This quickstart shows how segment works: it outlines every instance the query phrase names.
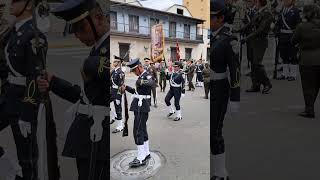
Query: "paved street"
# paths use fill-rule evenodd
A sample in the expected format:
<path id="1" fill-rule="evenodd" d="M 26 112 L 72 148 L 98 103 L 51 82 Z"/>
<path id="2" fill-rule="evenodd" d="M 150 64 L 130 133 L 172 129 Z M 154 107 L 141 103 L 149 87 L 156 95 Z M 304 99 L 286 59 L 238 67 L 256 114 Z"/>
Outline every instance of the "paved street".
<path id="1" fill-rule="evenodd" d="M 167 180 L 205 180 L 209 179 L 210 172 L 209 149 L 209 107 L 210 101 L 203 99 L 203 88 L 197 88 L 195 92 L 187 92 L 181 103 L 183 119 L 179 122 L 175 122 L 166 118 L 168 111 L 164 102 L 165 93 L 161 92 L 158 92 L 158 107 L 156 108 L 152 107 L 148 122 L 148 126 L 151 150 L 154 151 L 158 151 L 164 155 L 167 162 L 157 175 L 150 179 Z M 132 133 L 133 114 L 130 112 L 129 137 L 124 138 L 119 134 L 111 134 L 111 156 L 128 149 L 136 149 Z M 134 83 L 133 77 L 128 81 L 129 85 Z M 127 99 L 131 99 L 129 95 Z M 113 130 L 114 126 L 111 127 Z"/>
<path id="2" fill-rule="evenodd" d="M 268 95 L 254 94 L 248 94 L 243 91 L 251 86 L 251 80 L 247 77 L 242 77 L 242 87 L 241 108 L 239 116 L 233 118 L 229 117 L 226 121 L 224 129 L 226 141 L 227 159 L 227 165 L 232 179 L 241 180 L 268 180 L 272 179 L 276 180 L 285 179 L 296 180 L 305 179 L 316 180 L 320 179 L 320 175 L 318 172 L 318 166 L 320 162 L 320 145 L 317 140 L 320 138 L 319 128 L 320 124 L 320 99 L 318 96 L 316 107 L 316 119 L 311 120 L 302 118 L 296 115 L 303 110 L 304 104 L 300 79 L 293 82 L 272 80 L 273 88 L 272 93 Z M 270 48 L 266 56 L 265 63 L 270 77 L 272 77 L 273 52 Z M 243 69 L 246 73 L 246 60 L 244 57 Z M 273 47 L 271 40 L 270 47 Z"/>

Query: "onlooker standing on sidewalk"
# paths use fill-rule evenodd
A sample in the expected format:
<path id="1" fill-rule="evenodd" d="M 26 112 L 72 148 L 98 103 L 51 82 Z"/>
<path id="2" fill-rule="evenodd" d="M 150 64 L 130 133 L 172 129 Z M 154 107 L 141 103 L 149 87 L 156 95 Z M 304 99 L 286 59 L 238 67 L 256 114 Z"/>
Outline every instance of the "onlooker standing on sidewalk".
<path id="1" fill-rule="evenodd" d="M 319 61 L 320 53 L 320 7 L 314 4 L 312 5 L 308 5 L 304 7 L 303 11 L 306 21 L 298 26 L 294 35 L 293 39 L 293 43 L 298 44 L 300 49 L 300 54 L 299 61 L 302 86 L 305 103 L 305 111 L 299 114 L 300 116 L 308 118 L 315 118 L 314 106 L 320 87 L 320 59 Z"/>
<path id="2" fill-rule="evenodd" d="M 205 92 L 205 97 L 203 98 L 208 99 L 208 95 L 210 91 L 210 72 L 211 74 L 210 68 L 208 63 L 205 63 L 205 64 L 204 68 L 205 67 L 203 71 L 204 88 Z"/>

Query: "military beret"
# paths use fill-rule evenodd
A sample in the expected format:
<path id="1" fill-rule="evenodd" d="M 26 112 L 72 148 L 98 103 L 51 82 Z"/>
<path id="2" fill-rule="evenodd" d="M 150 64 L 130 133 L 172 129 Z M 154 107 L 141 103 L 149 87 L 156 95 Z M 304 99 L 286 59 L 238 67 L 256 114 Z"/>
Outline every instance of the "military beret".
<path id="1" fill-rule="evenodd" d="M 118 56 L 115 56 L 114 54 L 114 61 L 123 61 L 124 59 Z"/>
<path id="2" fill-rule="evenodd" d="M 220 15 L 225 13 L 226 9 L 226 5 L 224 0 L 210 0 L 210 15 Z"/>

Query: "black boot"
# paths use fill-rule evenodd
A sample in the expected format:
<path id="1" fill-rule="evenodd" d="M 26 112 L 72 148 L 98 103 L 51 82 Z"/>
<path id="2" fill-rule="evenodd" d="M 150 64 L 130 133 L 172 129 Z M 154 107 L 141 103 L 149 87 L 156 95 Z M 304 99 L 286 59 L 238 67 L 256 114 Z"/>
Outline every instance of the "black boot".
<path id="1" fill-rule="evenodd" d="M 271 92 L 272 86 L 270 83 L 269 85 L 265 85 L 262 91 L 262 94 L 269 94 Z"/>
<path id="2" fill-rule="evenodd" d="M 142 160 L 144 161 L 141 161 L 136 158 L 131 162 L 129 163 L 129 167 L 132 168 L 136 168 L 146 165 L 146 161 Z"/>
<path id="3" fill-rule="evenodd" d="M 229 180 L 231 179 L 227 176 L 226 178 L 215 176 L 214 176 L 209 180 Z"/>
<path id="4" fill-rule="evenodd" d="M 171 111 L 167 116 L 169 119 L 174 113 L 175 115 L 175 112 L 171 113 Z"/>
<path id="5" fill-rule="evenodd" d="M 310 112 L 305 111 L 298 114 L 298 115 L 305 118 L 310 118 L 311 119 L 315 118 L 315 114 Z"/>

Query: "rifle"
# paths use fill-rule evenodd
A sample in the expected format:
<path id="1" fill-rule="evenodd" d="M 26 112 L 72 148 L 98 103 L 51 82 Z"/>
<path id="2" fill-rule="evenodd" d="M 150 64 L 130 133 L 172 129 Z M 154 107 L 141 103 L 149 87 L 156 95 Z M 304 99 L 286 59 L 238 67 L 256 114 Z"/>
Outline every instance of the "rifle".
<path id="1" fill-rule="evenodd" d="M 124 137 L 128 136 L 128 125 L 129 115 L 128 102 L 126 93 L 124 90 L 124 98 L 125 114 L 125 119 L 123 132 L 122 137 Z M 130 50 L 133 46 L 130 46 L 129 50 L 128 50 L 123 58 L 120 58 L 120 62 L 122 65 L 122 63 L 127 56 L 129 54 Z"/>
<path id="2" fill-rule="evenodd" d="M 57 152 L 58 152 L 56 139 L 57 135 L 55 122 L 53 118 L 52 104 L 50 99 L 49 92 L 41 93 L 40 102 L 37 120 L 38 120 L 38 125 L 37 138 L 39 149 L 38 171 L 40 180 L 56 180 L 60 179 L 60 173 L 59 169 Z M 46 0 L 42 0 L 37 6 L 37 0 L 32 0 L 33 21 L 32 19 L 34 28 L 35 44 L 36 53 L 38 54 L 41 62 L 38 68 L 39 74 L 47 80 L 46 67 L 46 56 L 44 51 L 44 47 L 41 46 L 39 36 L 39 30 L 37 26 L 37 14 L 47 16 L 49 15 L 49 7 Z"/>

